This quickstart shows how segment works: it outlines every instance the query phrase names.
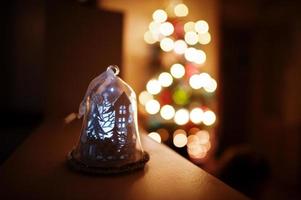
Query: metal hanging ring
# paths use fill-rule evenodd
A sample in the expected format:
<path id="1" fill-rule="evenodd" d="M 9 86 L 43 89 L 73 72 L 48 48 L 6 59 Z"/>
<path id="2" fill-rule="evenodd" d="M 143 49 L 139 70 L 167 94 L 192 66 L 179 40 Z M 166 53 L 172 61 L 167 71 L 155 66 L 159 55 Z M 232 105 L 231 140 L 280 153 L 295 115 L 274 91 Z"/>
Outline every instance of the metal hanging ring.
<path id="1" fill-rule="evenodd" d="M 107 68 L 107 72 L 108 70 L 112 70 L 114 73 L 114 75 L 118 75 L 120 71 L 118 66 L 116 65 L 111 65 Z"/>

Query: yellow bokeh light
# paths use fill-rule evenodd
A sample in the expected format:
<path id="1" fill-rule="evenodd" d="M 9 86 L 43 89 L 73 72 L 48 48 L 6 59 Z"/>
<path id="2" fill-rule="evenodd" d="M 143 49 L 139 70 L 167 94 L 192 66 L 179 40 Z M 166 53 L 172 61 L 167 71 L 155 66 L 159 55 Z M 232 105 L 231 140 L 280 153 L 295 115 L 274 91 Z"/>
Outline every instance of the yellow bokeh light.
<path id="1" fill-rule="evenodd" d="M 146 31 L 148 32 L 145 32 L 144 37 L 144 41 L 149 44 L 153 44 L 157 41 L 153 36 L 153 35 L 150 31 Z"/>
<path id="2" fill-rule="evenodd" d="M 170 105 L 165 105 L 161 108 L 160 113 L 161 117 L 166 120 L 169 120 L 173 118 L 175 114 L 175 109 Z"/>
<path id="3" fill-rule="evenodd" d="M 174 8 L 174 12 L 177 17 L 183 17 L 187 16 L 189 11 L 188 12 L 188 7 L 184 4 L 183 3 L 176 5 Z"/>
<path id="4" fill-rule="evenodd" d="M 158 113 L 160 109 L 160 105 L 158 101 L 153 99 L 149 101 L 145 104 L 145 108 L 148 113 L 153 115 L 154 114 Z"/>
<path id="5" fill-rule="evenodd" d="M 198 39 L 199 43 L 204 45 L 209 44 L 211 40 L 211 36 L 209 32 L 206 32 L 202 34 L 199 34 Z"/>
<path id="6" fill-rule="evenodd" d="M 185 41 L 183 40 L 179 40 L 175 41 L 174 45 L 174 49 L 175 53 L 180 54 L 184 54 L 186 49 L 187 49 L 187 45 Z"/>
<path id="7" fill-rule="evenodd" d="M 164 22 L 164 23 L 160 25 L 160 33 L 165 36 L 169 36 L 170 35 L 174 32 L 174 28 L 172 24 L 169 22 Z"/>
<path id="8" fill-rule="evenodd" d="M 154 12 L 152 15 L 153 20 L 156 22 L 161 22 L 161 23 L 167 20 L 167 14 L 164 10 L 160 9 L 159 9 L 155 11 Z"/>
<path id="9" fill-rule="evenodd" d="M 191 110 L 190 113 L 190 120 L 195 124 L 200 124 L 202 122 L 203 118 L 203 110 L 200 108 L 195 108 Z"/>
<path id="10" fill-rule="evenodd" d="M 184 31 L 187 32 L 196 30 L 193 28 L 195 27 L 195 23 L 191 21 L 186 23 L 185 23 L 184 27 Z"/>
<path id="11" fill-rule="evenodd" d="M 189 85 L 194 89 L 200 89 L 202 86 L 200 79 L 200 76 L 197 74 L 192 75 L 189 79 Z"/>
<path id="12" fill-rule="evenodd" d="M 143 105 L 145 105 L 148 101 L 153 99 L 153 95 L 146 91 L 142 91 L 139 95 L 139 102 Z"/>
<path id="13" fill-rule="evenodd" d="M 159 134 L 156 132 L 152 132 L 147 135 L 152 138 L 154 140 L 159 143 L 161 143 L 161 138 L 160 134 Z"/>
<path id="14" fill-rule="evenodd" d="M 191 45 L 195 45 L 198 41 L 198 37 L 197 33 L 193 31 L 188 31 L 190 32 L 186 32 L 184 38 L 187 43 L 187 44 Z"/>
<path id="15" fill-rule="evenodd" d="M 159 82 L 160 81 L 158 81 L 154 79 L 153 79 L 149 81 L 148 82 L 146 86 L 147 91 L 151 94 L 155 94 L 154 95 L 159 93 L 161 90 L 161 86 Z"/>
<path id="16" fill-rule="evenodd" d="M 166 72 L 162 72 L 159 76 L 158 78 L 159 82 L 160 83 L 162 87 L 166 87 L 170 86 L 173 82 L 173 78 L 170 74 Z"/>
<path id="17" fill-rule="evenodd" d="M 174 43 L 172 39 L 170 38 L 165 38 L 160 41 L 160 46 L 163 51 L 168 52 L 172 50 L 173 50 L 174 47 Z"/>
<path id="18" fill-rule="evenodd" d="M 209 26 L 207 22 L 203 20 L 200 20 L 196 22 L 194 27 L 197 32 L 203 34 L 201 33 L 205 33 L 208 32 L 209 28 Z"/>
<path id="19" fill-rule="evenodd" d="M 216 121 L 216 117 L 215 113 L 209 110 L 207 111 L 205 111 L 203 117 L 203 123 L 208 126 L 212 125 Z"/>
<path id="20" fill-rule="evenodd" d="M 183 77 L 185 73 L 185 69 L 184 66 L 178 63 L 174 64 L 171 66 L 171 67 L 170 71 L 173 77 L 178 78 L 178 79 Z"/>
<path id="21" fill-rule="evenodd" d="M 176 111 L 174 118 L 175 123 L 179 125 L 183 125 L 187 123 L 188 123 L 189 119 L 189 111 L 187 109 L 181 108 L 183 109 L 178 109 L 180 110 Z"/>

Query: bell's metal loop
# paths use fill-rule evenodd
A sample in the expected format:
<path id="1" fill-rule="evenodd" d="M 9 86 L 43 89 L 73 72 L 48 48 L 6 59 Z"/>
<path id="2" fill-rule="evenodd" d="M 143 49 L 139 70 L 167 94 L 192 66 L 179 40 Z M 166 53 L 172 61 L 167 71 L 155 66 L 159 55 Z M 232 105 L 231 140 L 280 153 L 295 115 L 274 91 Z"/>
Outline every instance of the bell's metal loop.
<path id="1" fill-rule="evenodd" d="M 118 75 L 120 71 L 118 66 L 116 65 L 111 65 L 107 68 L 107 72 L 108 70 L 112 70 L 114 73 L 114 75 Z"/>

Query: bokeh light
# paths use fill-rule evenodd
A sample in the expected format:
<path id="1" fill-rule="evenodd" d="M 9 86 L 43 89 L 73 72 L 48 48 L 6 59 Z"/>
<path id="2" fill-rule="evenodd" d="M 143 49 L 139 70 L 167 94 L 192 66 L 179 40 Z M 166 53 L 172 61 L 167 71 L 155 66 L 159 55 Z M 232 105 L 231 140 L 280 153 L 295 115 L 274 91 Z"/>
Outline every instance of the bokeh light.
<path id="1" fill-rule="evenodd" d="M 171 67 L 170 71 L 173 77 L 174 76 L 175 78 L 179 78 L 178 79 L 183 77 L 185 73 L 185 69 L 184 66 L 178 63 L 174 64 L 171 66 Z"/>
<path id="2" fill-rule="evenodd" d="M 174 131 L 173 136 L 174 137 L 179 134 L 187 135 L 186 131 L 182 129 L 178 129 Z"/>
<path id="3" fill-rule="evenodd" d="M 207 153 L 205 148 L 201 145 L 193 143 L 189 144 L 187 144 L 187 151 L 190 157 L 194 159 L 201 159 L 205 157 Z"/>
<path id="4" fill-rule="evenodd" d="M 187 139 L 186 132 L 184 131 L 185 130 L 179 129 L 175 131 L 173 135 L 173 142 L 175 146 L 179 148 L 184 147 L 187 143 Z"/>
<path id="5" fill-rule="evenodd" d="M 161 117 L 166 120 L 169 120 L 173 118 L 175 114 L 175 109 L 170 105 L 165 105 L 161 108 L 160 113 Z"/>
<path id="6" fill-rule="evenodd" d="M 147 135 L 152 138 L 154 140 L 159 143 L 161 143 L 161 137 L 159 133 L 156 132 L 152 132 Z"/>
<path id="7" fill-rule="evenodd" d="M 177 17 L 183 17 L 187 16 L 189 11 L 188 12 L 188 7 L 184 4 L 183 3 L 176 5 L 174 8 L 174 12 Z"/>
<path id="8" fill-rule="evenodd" d="M 195 29 L 194 30 L 195 24 L 195 23 L 191 21 L 184 24 L 184 30 L 185 32 L 194 31 Z"/>
<path id="9" fill-rule="evenodd" d="M 189 120 L 189 111 L 186 109 L 182 108 L 182 109 L 177 110 L 175 114 L 174 120 L 176 124 L 181 125 L 182 125 L 186 124 Z"/>
<path id="10" fill-rule="evenodd" d="M 149 101 L 145 104 L 145 108 L 148 113 L 152 115 L 158 113 L 160 109 L 160 103 L 156 100 L 153 99 Z"/>
<path id="11" fill-rule="evenodd" d="M 198 41 L 198 37 L 197 33 L 193 31 L 188 31 L 190 32 L 186 32 L 184 38 L 186 42 L 190 45 L 195 45 Z"/>
<path id="12" fill-rule="evenodd" d="M 159 75 L 158 80 L 162 87 L 166 87 L 170 86 L 173 82 L 173 78 L 170 74 L 166 72 L 163 72 Z"/>
<path id="13" fill-rule="evenodd" d="M 207 111 L 205 111 L 203 117 L 203 123 L 208 126 L 213 125 L 216 120 L 216 116 L 214 112 L 209 110 Z"/>
<path id="14" fill-rule="evenodd" d="M 196 49 L 192 47 L 188 48 L 187 48 L 184 55 L 185 59 L 192 62 L 194 61 L 196 52 Z"/>
<path id="15" fill-rule="evenodd" d="M 154 95 L 159 93 L 161 90 L 161 86 L 160 82 L 154 79 L 150 80 L 149 80 L 146 86 L 147 91 L 151 94 L 155 94 Z"/>
<path id="16" fill-rule="evenodd" d="M 149 24 L 149 30 L 153 35 L 154 39 L 158 40 L 159 38 L 160 33 L 160 29 L 161 23 L 153 21 Z"/>
<path id="17" fill-rule="evenodd" d="M 204 51 L 200 50 L 196 50 L 194 53 L 194 56 L 193 61 L 198 64 L 202 64 L 205 63 L 206 59 L 206 55 Z"/>
<path id="18" fill-rule="evenodd" d="M 204 147 L 205 151 L 209 151 L 211 147 L 211 143 L 209 142 L 205 143 L 207 144 L 201 145 Z"/>
<path id="19" fill-rule="evenodd" d="M 201 159 L 205 157 L 207 153 L 211 146 L 209 139 L 209 134 L 207 131 L 203 130 L 202 131 L 198 131 L 195 135 L 190 135 L 188 138 L 187 149 L 188 155 L 189 153 L 190 158 L 197 159 Z"/>
<path id="20" fill-rule="evenodd" d="M 200 74 L 196 74 L 192 75 L 189 79 L 189 85 L 194 89 L 200 89 L 202 86 L 201 79 L 199 75 Z"/>
<path id="21" fill-rule="evenodd" d="M 217 82 L 212 78 L 211 78 L 205 83 L 204 87 L 205 91 L 211 93 L 215 91 L 217 87 Z"/>
<path id="22" fill-rule="evenodd" d="M 199 74 L 200 80 L 202 87 L 206 87 L 208 84 L 209 81 L 210 83 L 211 77 L 208 73 L 203 72 L 202 74 L 201 72 L 200 76 Z"/>
<path id="23" fill-rule="evenodd" d="M 187 104 L 188 102 L 189 104 L 189 95 L 188 91 L 182 88 L 178 88 L 173 92 L 172 97 L 173 101 L 178 105 L 182 106 Z"/>
<path id="24" fill-rule="evenodd" d="M 144 37 L 144 41 L 149 44 L 153 44 L 157 41 L 153 36 L 153 35 L 150 31 L 146 31 L 148 32 L 145 32 Z"/>
<path id="25" fill-rule="evenodd" d="M 174 46 L 174 43 L 172 39 L 170 38 L 163 38 L 160 42 L 160 46 L 163 51 L 168 52 L 172 50 L 173 50 Z"/>
<path id="26" fill-rule="evenodd" d="M 209 26 L 207 22 L 203 20 L 200 20 L 195 23 L 195 27 L 194 27 L 197 32 L 201 34 L 204 33 L 208 32 L 209 28 Z"/>
<path id="27" fill-rule="evenodd" d="M 188 48 L 187 48 L 184 55 L 185 59 L 189 61 L 194 62 L 198 64 L 203 64 L 206 60 L 206 55 L 204 51 L 196 49 L 192 47 Z"/>
<path id="28" fill-rule="evenodd" d="M 190 120 L 195 124 L 200 124 L 202 122 L 203 118 L 203 113 L 204 113 L 202 109 L 200 108 L 195 108 L 191 110 L 190 113 Z"/>
<path id="29" fill-rule="evenodd" d="M 201 130 L 199 131 L 195 134 L 198 138 L 198 143 L 203 145 L 208 143 L 209 141 L 210 135 L 209 137 L 209 132 L 205 130 Z"/>
<path id="30" fill-rule="evenodd" d="M 160 25 L 160 33 L 165 36 L 169 36 L 170 35 L 174 32 L 174 28 L 172 24 L 169 22 L 164 22 L 164 23 Z"/>
<path id="31" fill-rule="evenodd" d="M 209 32 L 206 32 L 202 34 L 199 34 L 198 39 L 199 43 L 204 45 L 209 44 L 211 40 L 211 36 Z"/>
<path id="32" fill-rule="evenodd" d="M 153 95 L 146 91 L 142 91 L 139 95 L 139 102 L 143 105 L 145 105 L 148 101 L 153 99 Z"/>
<path id="33" fill-rule="evenodd" d="M 186 49 L 187 49 L 187 45 L 185 41 L 183 40 L 178 40 L 174 42 L 174 49 L 175 53 L 180 54 L 184 54 Z"/>
<path id="34" fill-rule="evenodd" d="M 188 145 L 192 143 L 198 143 L 199 139 L 198 136 L 194 135 L 189 135 L 187 139 L 187 145 Z"/>
<path id="35" fill-rule="evenodd" d="M 160 9 L 159 9 L 155 11 L 154 12 L 152 15 L 153 20 L 156 22 L 163 22 L 167 20 L 167 14 L 164 10 Z"/>
<path id="36" fill-rule="evenodd" d="M 172 97 L 173 103 L 181 108 L 177 110 L 171 105 L 165 103 L 173 104 L 167 101 L 161 106 L 159 101 L 155 100 L 153 95 L 159 94 L 163 87 L 170 87 L 174 82 L 178 83 L 180 80 L 173 80 L 183 78 L 185 74 L 189 78 L 188 82 L 192 89 L 199 89 L 203 87 L 206 92 L 211 93 L 217 90 L 217 82 L 209 74 L 205 73 L 199 74 L 197 67 L 206 62 L 206 54 L 203 50 L 192 47 L 192 45 L 205 45 L 211 43 L 211 36 L 209 32 L 209 24 L 204 20 L 200 20 L 195 22 L 191 21 L 185 23 L 183 27 L 178 28 L 177 23 L 168 21 L 168 15 L 166 11 L 159 9 L 152 14 L 153 21 L 149 25 L 149 30 L 144 33 L 144 41 L 149 44 L 153 44 L 158 42 L 162 51 L 167 52 L 173 51 L 173 55 L 177 54 L 181 55 L 195 67 L 197 71 L 189 73 L 187 64 L 183 65 L 174 60 L 170 60 L 165 64 L 175 63 L 170 68 L 170 72 L 163 72 L 159 74 L 158 79 L 153 79 L 148 82 L 146 86 L 146 91 L 142 91 L 139 95 L 139 102 L 145 106 L 146 112 L 152 115 L 159 113 L 163 120 L 173 120 L 177 125 L 182 126 L 188 123 L 197 125 L 189 130 L 189 138 L 184 130 L 179 129 L 174 132 L 172 140 L 175 146 L 180 148 L 187 145 L 187 152 L 192 160 L 201 160 L 207 155 L 207 151 L 211 148 L 209 131 L 201 130 L 196 127 L 203 122 L 205 126 L 210 126 L 214 124 L 216 120 L 216 116 L 214 112 L 205 108 L 193 107 L 190 111 L 184 107 L 189 104 L 191 95 L 195 92 L 188 92 L 186 87 L 175 87 L 169 94 L 169 98 Z M 181 3 L 176 5 L 169 11 L 173 17 L 183 17 L 187 16 L 189 12 L 188 8 L 185 4 Z M 149 136 L 158 142 L 167 141 L 169 137 L 169 132 L 162 128 L 148 134 Z M 184 38 L 174 37 L 174 31 L 181 31 L 184 27 Z M 198 107 L 198 104 L 193 105 Z M 184 24 L 178 23 L 182 26 Z"/>

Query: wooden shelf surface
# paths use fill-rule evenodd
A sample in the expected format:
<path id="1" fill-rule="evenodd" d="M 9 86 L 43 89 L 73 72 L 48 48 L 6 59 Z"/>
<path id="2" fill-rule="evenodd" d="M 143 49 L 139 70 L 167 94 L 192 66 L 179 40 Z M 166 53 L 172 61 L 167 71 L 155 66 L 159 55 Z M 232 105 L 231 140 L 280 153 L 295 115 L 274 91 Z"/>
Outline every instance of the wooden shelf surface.
<path id="1" fill-rule="evenodd" d="M 65 126 L 62 122 L 52 121 L 48 121 L 42 125 L 28 137 L 25 141 L 0 168 L 0 199 L 14 199 L 18 198 L 29 199 L 124 199 L 150 200 L 153 199 L 171 199 L 204 200 L 209 199 L 242 200 L 247 198 L 179 155 L 164 145 L 155 142 L 142 133 L 141 137 L 143 146 L 146 151 L 148 151 L 151 157 L 144 170 L 129 174 L 118 176 L 99 177 L 84 175 L 71 171 L 67 168 L 65 163 L 66 155 L 78 141 L 81 123 L 78 121 Z"/>

